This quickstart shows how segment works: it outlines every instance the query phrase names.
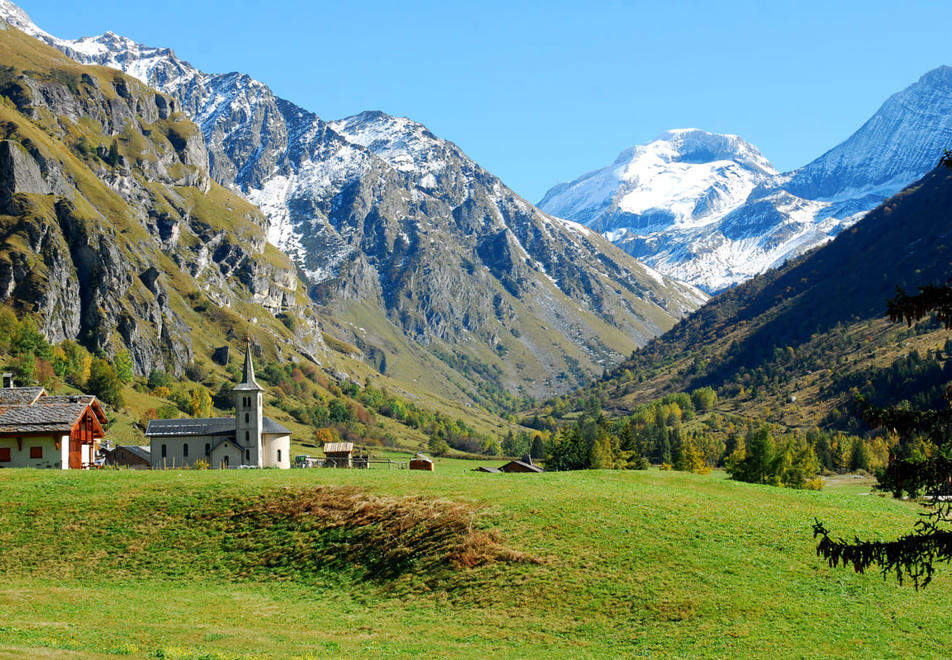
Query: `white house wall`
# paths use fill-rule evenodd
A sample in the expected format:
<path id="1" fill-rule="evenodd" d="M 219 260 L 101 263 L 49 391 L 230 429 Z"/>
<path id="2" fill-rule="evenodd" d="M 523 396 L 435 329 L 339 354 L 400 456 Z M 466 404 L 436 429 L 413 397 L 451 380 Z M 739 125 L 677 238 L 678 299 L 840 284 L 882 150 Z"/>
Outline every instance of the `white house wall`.
<path id="1" fill-rule="evenodd" d="M 68 469 L 69 435 L 60 438 L 53 436 L 24 436 L 18 441 L 15 437 L 0 439 L 0 448 L 10 448 L 10 461 L 0 462 L 0 468 L 4 467 Z M 39 448 L 42 453 L 42 458 L 30 458 L 32 448 Z M 60 445 L 57 449 L 57 439 Z"/>

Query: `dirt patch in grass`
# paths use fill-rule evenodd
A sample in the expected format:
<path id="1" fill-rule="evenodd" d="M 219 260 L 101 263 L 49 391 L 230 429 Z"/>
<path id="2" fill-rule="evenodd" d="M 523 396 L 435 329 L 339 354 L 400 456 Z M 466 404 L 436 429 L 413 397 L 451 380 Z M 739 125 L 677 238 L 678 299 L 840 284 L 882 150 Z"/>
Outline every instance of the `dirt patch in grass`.
<path id="1" fill-rule="evenodd" d="M 332 572 L 377 580 L 390 580 L 412 571 L 436 572 L 499 562 L 539 562 L 536 558 L 506 547 L 494 530 L 479 529 L 475 524 L 479 512 L 467 504 L 420 496 L 394 497 L 378 496 L 347 487 L 316 487 L 307 489 L 286 489 L 263 494 L 251 500 L 236 500 L 224 511 L 201 517 L 221 532 L 226 553 L 240 561 L 239 576 L 306 580 Z"/>

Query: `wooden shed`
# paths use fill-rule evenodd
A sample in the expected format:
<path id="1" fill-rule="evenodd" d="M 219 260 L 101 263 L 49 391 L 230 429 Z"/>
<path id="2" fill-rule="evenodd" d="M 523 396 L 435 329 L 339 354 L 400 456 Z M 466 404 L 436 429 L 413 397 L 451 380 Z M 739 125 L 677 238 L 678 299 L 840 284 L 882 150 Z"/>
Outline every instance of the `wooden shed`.
<path id="1" fill-rule="evenodd" d="M 500 471 L 508 473 L 539 473 L 544 472 L 544 469 L 540 466 L 533 464 L 530 459 L 528 463 L 523 460 L 514 460 L 500 467 Z"/>
<path id="2" fill-rule="evenodd" d="M 119 446 L 106 452 L 105 464 L 109 466 L 118 466 L 127 467 L 131 469 L 144 469 L 146 470 L 151 468 L 151 450 L 149 446 L 138 446 L 131 445 L 127 446 Z"/>
<path id="3" fill-rule="evenodd" d="M 418 454 L 409 461 L 409 469 L 412 470 L 434 471 L 435 467 L 432 459 L 422 454 Z"/>
<path id="4" fill-rule="evenodd" d="M 339 442 L 335 443 L 325 443 L 323 446 L 323 451 L 326 457 L 324 465 L 326 467 L 349 468 L 353 467 L 353 455 L 354 443 L 350 442 Z"/>

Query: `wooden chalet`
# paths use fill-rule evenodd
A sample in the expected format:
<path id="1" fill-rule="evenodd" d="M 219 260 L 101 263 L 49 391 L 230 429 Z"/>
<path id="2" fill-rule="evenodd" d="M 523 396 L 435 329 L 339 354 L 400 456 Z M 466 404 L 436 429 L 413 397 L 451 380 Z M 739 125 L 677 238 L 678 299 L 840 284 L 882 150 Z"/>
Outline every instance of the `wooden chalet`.
<path id="1" fill-rule="evenodd" d="M 42 387 L 0 387 L 0 467 L 26 467 L 64 469 L 83 469 L 92 465 L 104 434 L 103 425 L 107 423 L 107 418 L 95 395 L 49 396 Z"/>

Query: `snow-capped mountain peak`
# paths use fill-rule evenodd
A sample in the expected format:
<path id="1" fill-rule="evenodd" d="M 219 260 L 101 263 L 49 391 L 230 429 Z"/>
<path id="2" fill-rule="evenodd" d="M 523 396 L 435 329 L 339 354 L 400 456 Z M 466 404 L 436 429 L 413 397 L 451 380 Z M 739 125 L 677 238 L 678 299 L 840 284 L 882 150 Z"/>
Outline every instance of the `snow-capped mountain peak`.
<path id="1" fill-rule="evenodd" d="M 577 220 L 606 233 L 636 228 L 640 231 L 657 230 L 667 227 L 692 227 L 705 224 L 715 217 L 729 212 L 743 203 L 754 188 L 777 174 L 776 170 L 756 148 L 734 135 L 719 135 L 696 129 L 676 129 L 664 133 L 649 143 L 632 147 L 622 152 L 612 165 L 588 174 L 570 183 L 554 187 L 539 204 L 540 208 L 552 214 Z"/>
<path id="2" fill-rule="evenodd" d="M 449 143 L 438 138 L 423 125 L 405 117 L 395 117 L 379 111 L 366 111 L 357 115 L 328 123 L 329 127 L 353 143 L 365 147 L 399 171 L 415 175 L 422 188 L 433 188 L 436 184 L 436 179 L 446 166 Z"/>
<path id="3" fill-rule="evenodd" d="M 626 149 L 612 165 L 551 189 L 539 205 L 543 210 L 584 223 L 600 231 L 622 248 L 668 275 L 714 292 L 742 281 L 830 239 L 875 206 L 931 170 L 952 141 L 952 67 L 942 66 L 923 75 L 917 82 L 890 97 L 870 119 L 849 138 L 804 167 L 780 175 L 758 151 L 735 135 L 715 135 L 692 129 L 669 130 L 650 143 Z"/>

